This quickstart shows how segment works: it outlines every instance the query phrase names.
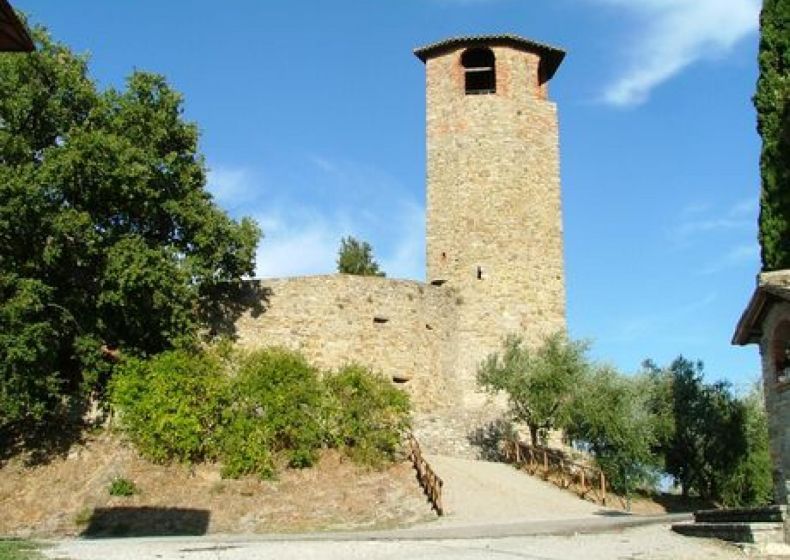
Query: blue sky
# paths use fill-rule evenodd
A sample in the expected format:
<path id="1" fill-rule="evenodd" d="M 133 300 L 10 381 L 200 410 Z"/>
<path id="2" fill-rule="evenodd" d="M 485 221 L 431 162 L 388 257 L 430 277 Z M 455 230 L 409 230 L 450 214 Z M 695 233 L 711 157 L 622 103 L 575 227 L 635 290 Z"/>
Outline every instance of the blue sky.
<path id="1" fill-rule="evenodd" d="M 741 388 L 758 377 L 759 361 L 756 347 L 734 348 L 729 343 L 735 324 L 752 291 L 759 264 L 756 225 L 759 188 L 759 144 L 751 100 L 755 84 L 759 0 L 394 0 L 186 1 L 14 0 L 14 4 L 78 52 L 90 52 L 92 74 L 102 86 L 120 86 L 133 67 L 162 73 L 186 96 L 186 117 L 200 123 L 201 146 L 211 170 L 210 187 L 220 204 L 235 216 L 252 215 L 266 233 L 260 245 L 258 272 L 262 277 L 333 272 L 340 236 L 351 234 L 370 241 L 389 277 L 424 278 L 424 67 L 411 53 L 412 48 L 454 35 L 510 32 L 566 48 L 569 55 L 551 84 L 551 96 L 559 105 L 569 329 L 572 336 L 592 339 L 592 356 L 633 372 L 646 356 L 664 364 L 680 353 L 704 360 L 710 378 L 727 378 Z"/>

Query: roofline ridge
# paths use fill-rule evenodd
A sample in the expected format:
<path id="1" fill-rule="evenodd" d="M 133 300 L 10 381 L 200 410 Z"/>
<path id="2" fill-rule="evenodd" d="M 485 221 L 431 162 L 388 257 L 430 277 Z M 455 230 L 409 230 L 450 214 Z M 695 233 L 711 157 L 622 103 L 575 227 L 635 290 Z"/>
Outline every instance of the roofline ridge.
<path id="1" fill-rule="evenodd" d="M 509 43 L 513 46 L 520 47 L 524 50 L 535 52 L 541 55 L 541 70 L 547 81 L 551 79 L 562 62 L 566 53 L 564 49 L 530 39 L 514 33 L 493 34 L 462 35 L 451 37 L 413 49 L 413 53 L 424 63 L 430 58 L 454 47 L 472 44 L 485 43 Z"/>

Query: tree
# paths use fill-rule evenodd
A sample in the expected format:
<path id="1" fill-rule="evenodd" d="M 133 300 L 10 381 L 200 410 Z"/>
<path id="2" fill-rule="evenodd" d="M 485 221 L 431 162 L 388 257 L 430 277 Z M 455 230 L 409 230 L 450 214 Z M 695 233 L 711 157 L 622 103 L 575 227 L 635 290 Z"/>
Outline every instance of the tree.
<path id="1" fill-rule="evenodd" d="M 226 282 L 252 273 L 259 229 L 252 220 L 234 221 L 216 206 L 206 188 L 206 167 L 197 147 L 198 127 L 182 120 L 183 99 L 160 75 L 133 71 L 124 89 L 100 91 L 88 76 L 87 60 L 54 41 L 39 27 L 32 32 L 38 51 L 29 55 L 0 55 L 0 330 L 0 431 L 47 419 L 65 400 L 96 388 L 112 371 L 112 362 L 103 358 L 124 354 L 151 355 L 195 337 L 201 322 L 201 305 L 222 295 Z"/>
<path id="2" fill-rule="evenodd" d="M 672 412 L 672 430 L 664 434 L 664 440 L 659 442 L 658 449 L 664 459 L 666 471 L 680 483 L 683 495 L 688 496 L 692 490 L 704 499 L 721 500 L 723 487 L 735 471 L 747 451 L 746 410 L 744 405 L 733 396 L 728 385 L 722 382 L 710 384 L 703 383 L 703 366 L 701 362 L 692 362 L 680 356 L 663 373 L 671 384 L 670 401 L 664 403 L 664 409 Z"/>
<path id="3" fill-rule="evenodd" d="M 580 383 L 571 407 L 565 433 L 566 438 L 590 452 L 615 491 L 629 496 L 638 485 L 653 484 L 657 470 L 657 461 L 652 451 L 656 436 L 656 423 L 649 411 L 648 402 L 651 396 L 649 379 L 642 377 L 629 378 L 607 366 L 599 366 L 589 372 Z"/>
<path id="4" fill-rule="evenodd" d="M 387 275 L 384 272 L 380 271 L 378 263 L 375 261 L 370 244 L 364 241 L 360 241 L 351 236 L 341 238 L 337 262 L 337 271 L 341 273 L 366 276 L 376 276 L 383 277 Z"/>
<path id="5" fill-rule="evenodd" d="M 573 392 L 588 366 L 586 355 L 587 343 L 569 340 L 563 333 L 556 333 L 545 338 L 541 346 L 534 350 L 529 349 L 521 337 L 511 335 L 506 338 L 501 353 L 490 354 L 477 370 L 477 383 L 491 393 L 504 392 L 508 397 L 512 418 L 527 425 L 533 447 L 537 445 L 540 437 L 550 430 L 563 425 L 569 414 L 568 404 L 572 401 Z"/>
<path id="6" fill-rule="evenodd" d="M 760 240 L 762 251 L 762 270 L 790 269 L 790 0 L 764 0 L 761 16 L 761 36 L 759 58 L 760 73 L 754 103 L 757 113 L 757 129 L 762 138 L 761 169 L 762 184 L 760 222 Z"/>
<path id="7" fill-rule="evenodd" d="M 759 380 L 744 398 L 740 399 L 745 411 L 746 451 L 741 457 L 737 466 L 723 482 L 721 490 L 721 498 L 724 505 L 737 507 L 760 506 L 770 503 L 773 494 L 772 469 L 769 446 L 768 428 L 761 382 Z"/>

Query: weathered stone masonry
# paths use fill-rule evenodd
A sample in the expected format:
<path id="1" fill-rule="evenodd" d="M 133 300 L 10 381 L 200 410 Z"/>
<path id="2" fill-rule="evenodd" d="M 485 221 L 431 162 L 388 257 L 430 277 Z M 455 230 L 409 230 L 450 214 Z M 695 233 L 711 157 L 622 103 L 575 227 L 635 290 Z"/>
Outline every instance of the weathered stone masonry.
<path id="1" fill-rule="evenodd" d="M 742 345 L 758 343 L 762 361 L 762 377 L 768 421 L 774 485 L 774 495 L 776 503 L 787 504 L 790 493 L 790 269 L 759 274 L 756 289 L 737 326 L 733 340 L 734 344 Z"/>
<path id="2" fill-rule="evenodd" d="M 265 294 L 261 312 L 247 312 L 236 323 L 239 347 L 250 349 L 272 346 L 280 346 L 300 351 L 316 366 L 330 370 L 352 362 L 370 366 L 400 385 L 409 392 L 418 408 L 429 411 L 447 401 L 456 389 L 442 373 L 451 366 L 455 349 L 454 340 L 457 298 L 453 291 L 414 281 L 337 274 L 331 275 L 257 281 L 260 293 Z"/>
<path id="3" fill-rule="evenodd" d="M 514 36 L 454 38 L 415 50 L 426 66 L 427 216 L 427 283 L 340 275 L 260 281 L 267 294 L 263 313 L 247 313 L 235 323 L 240 345 L 248 348 L 275 345 L 299 349 L 321 368 L 335 368 L 352 361 L 368 365 L 399 383 L 412 394 L 419 412 L 447 419 L 447 423 L 471 428 L 469 419 L 489 418 L 499 411 L 475 389 L 475 372 L 480 361 L 499 348 L 505 335 L 519 332 L 533 345 L 548 333 L 565 328 L 565 300 L 557 117 L 555 105 L 548 99 L 548 82 L 563 59 L 563 51 Z"/>

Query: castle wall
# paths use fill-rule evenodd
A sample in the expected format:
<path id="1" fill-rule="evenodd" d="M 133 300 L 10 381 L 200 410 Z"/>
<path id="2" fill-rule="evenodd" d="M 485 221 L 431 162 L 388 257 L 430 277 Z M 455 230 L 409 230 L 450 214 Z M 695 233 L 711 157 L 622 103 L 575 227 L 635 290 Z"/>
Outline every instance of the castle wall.
<path id="1" fill-rule="evenodd" d="M 457 391 L 442 373 L 451 369 L 455 348 L 455 322 L 457 298 L 451 290 L 405 280 L 337 274 L 329 275 L 255 281 L 261 305 L 245 312 L 235 323 L 239 347 L 247 349 L 280 346 L 301 351 L 311 363 L 321 368 L 333 370 L 353 361 L 368 366 L 390 379 L 400 381 L 399 385 L 411 395 L 417 411 L 436 409 Z"/>
<path id="2" fill-rule="evenodd" d="M 547 100 L 547 85 L 538 83 L 539 55 L 507 47 L 492 46 L 496 59 L 496 94 L 467 96 L 464 85 L 464 69 L 461 62 L 462 47 L 426 60 L 427 92 L 427 247 L 428 282 L 440 280 L 457 290 L 462 301 L 458 309 L 458 331 L 460 352 L 452 372 L 465 397 L 464 404 L 473 406 L 482 401 L 476 393 L 474 374 L 478 363 L 488 354 L 499 349 L 504 336 L 511 333 L 523 334 L 529 343 L 537 344 L 544 335 L 565 328 L 565 301 L 559 169 L 558 129 L 555 104 Z"/>

